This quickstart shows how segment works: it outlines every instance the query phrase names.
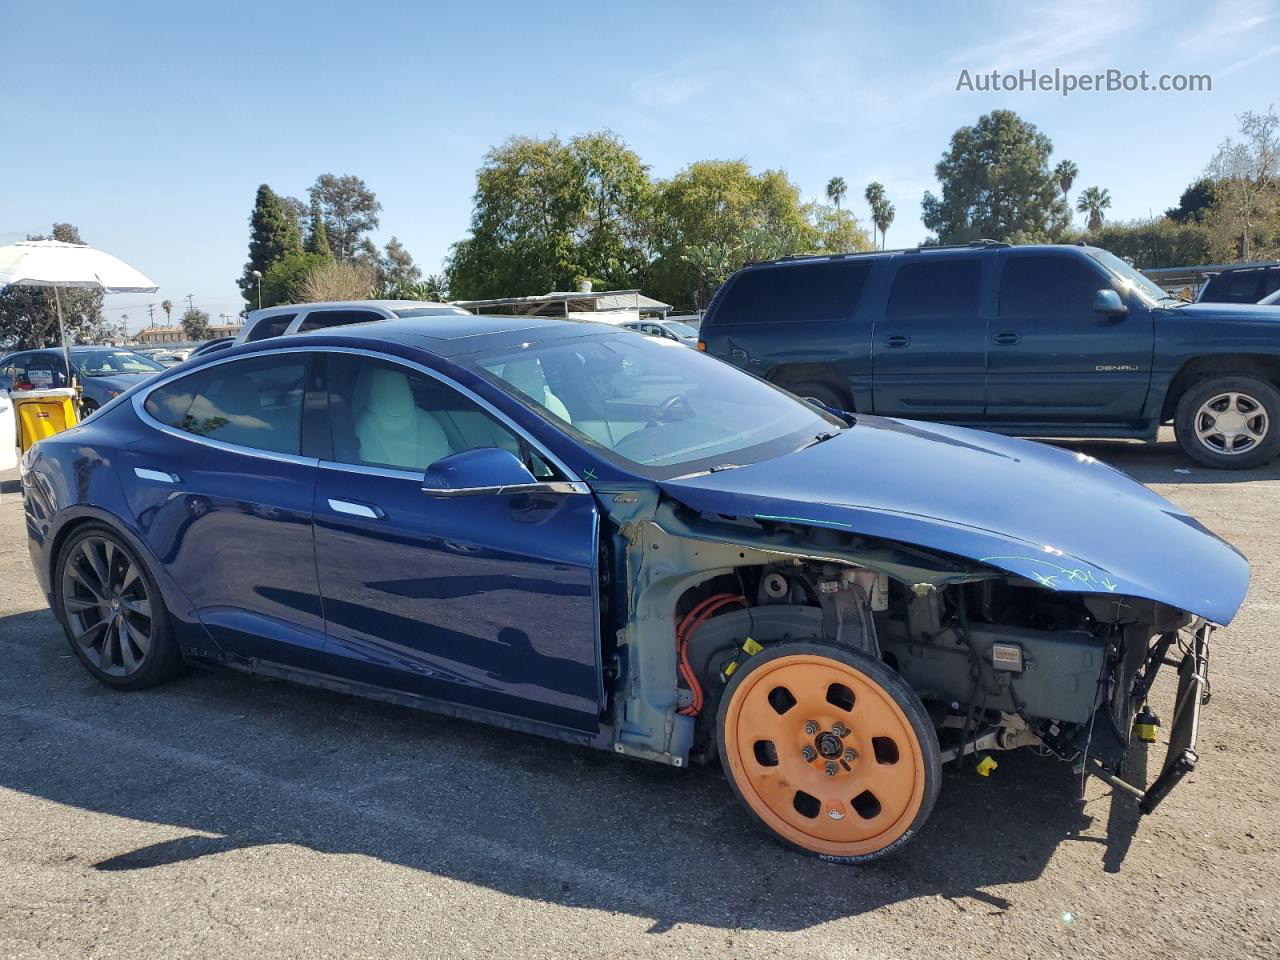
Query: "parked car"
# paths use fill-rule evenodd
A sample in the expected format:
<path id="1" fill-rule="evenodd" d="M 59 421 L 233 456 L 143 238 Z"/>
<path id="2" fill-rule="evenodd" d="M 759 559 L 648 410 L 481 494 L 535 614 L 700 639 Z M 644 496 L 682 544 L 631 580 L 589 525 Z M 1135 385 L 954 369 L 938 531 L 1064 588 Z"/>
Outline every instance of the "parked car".
<path id="1" fill-rule="evenodd" d="M 837 862 L 862 862 L 898 849 L 922 828 L 941 785 L 941 763 L 1026 746 L 1112 779 L 1132 746 L 1156 734 L 1146 696 L 1161 665 L 1179 656 L 1180 690 L 1165 768 L 1141 799 L 1149 811 L 1193 765 L 1211 625 L 1231 621 L 1248 587 L 1246 560 L 1186 513 L 1107 465 L 1057 448 L 970 430 L 869 416 L 841 417 L 673 342 L 553 319 L 443 316 L 347 326 L 232 348 L 168 371 L 81 425 L 35 445 L 22 464 L 27 527 L 36 575 L 84 668 L 121 691 L 158 684 L 188 659 L 348 691 L 677 766 L 719 758 L 732 787 L 758 822 L 797 849 Z"/>
<path id="2" fill-rule="evenodd" d="M 112 347 L 88 346 L 71 346 L 70 354 L 73 371 L 83 388 L 82 413 L 86 417 L 129 388 L 165 369 L 163 365 L 135 351 Z M 12 390 L 25 390 L 68 386 L 65 362 L 61 348 L 45 348 L 36 350 L 15 352 L 0 359 L 0 387 Z"/>
<path id="3" fill-rule="evenodd" d="M 188 357 L 190 351 L 162 348 L 138 349 L 134 352 L 144 355 L 166 367 L 173 366 L 185 361 Z"/>
<path id="4" fill-rule="evenodd" d="M 1280 290 L 1280 263 L 1269 261 L 1242 265 L 1224 270 L 1209 277 L 1198 293 L 1197 302 L 1208 303 L 1232 303 L 1249 304 L 1258 303 Z"/>
<path id="5" fill-rule="evenodd" d="M 392 318 L 415 318 L 462 315 L 470 315 L 468 311 L 448 304 L 418 301 L 381 300 L 330 302 L 277 306 L 250 312 L 233 341 L 237 344 L 253 342 L 293 333 L 302 333 L 329 327 L 371 322 Z"/>
<path id="6" fill-rule="evenodd" d="M 1185 454 L 1208 467 L 1247 468 L 1266 462 L 1280 450 L 1280 314 L 1256 305 L 1188 303 L 1169 294 L 1107 250 L 1082 246 L 1031 245 L 1015 247 L 987 241 L 968 245 L 840 256 L 794 258 L 749 266 L 735 274 L 717 294 L 700 329 L 703 350 L 829 408 L 945 422 L 1027 437 L 1119 437 L 1153 440 L 1161 424 L 1172 423 Z"/>
<path id="7" fill-rule="evenodd" d="M 698 340 L 698 330 L 676 321 L 647 318 L 639 320 L 625 321 L 619 325 L 624 328 L 648 335 L 676 341 L 686 346 L 695 347 Z"/>

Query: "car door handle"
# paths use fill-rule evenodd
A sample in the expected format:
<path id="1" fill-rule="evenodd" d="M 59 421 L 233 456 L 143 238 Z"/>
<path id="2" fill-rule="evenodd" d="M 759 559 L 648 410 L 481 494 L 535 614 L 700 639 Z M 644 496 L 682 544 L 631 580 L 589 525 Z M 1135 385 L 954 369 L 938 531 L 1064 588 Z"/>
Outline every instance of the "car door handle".
<path id="1" fill-rule="evenodd" d="M 180 479 L 177 475 L 169 472 L 140 467 L 135 467 L 134 470 L 136 476 L 141 479 L 173 484 L 179 483 Z"/>
<path id="2" fill-rule="evenodd" d="M 1020 342 L 1020 335 L 1014 332 L 1002 332 L 995 335 L 992 339 L 995 344 L 1002 345 L 1014 345 Z"/>
<path id="3" fill-rule="evenodd" d="M 733 349 L 731 352 L 731 356 L 735 359 L 747 359 L 747 352 L 741 349 Z"/>
<path id="4" fill-rule="evenodd" d="M 887 338 L 885 342 L 888 347 L 895 348 L 907 347 L 910 343 L 910 336 L 895 335 Z"/>
<path id="5" fill-rule="evenodd" d="M 384 519 L 386 515 L 382 509 L 373 505 L 340 499 L 329 498 L 328 503 L 331 509 L 339 513 L 373 519 Z"/>

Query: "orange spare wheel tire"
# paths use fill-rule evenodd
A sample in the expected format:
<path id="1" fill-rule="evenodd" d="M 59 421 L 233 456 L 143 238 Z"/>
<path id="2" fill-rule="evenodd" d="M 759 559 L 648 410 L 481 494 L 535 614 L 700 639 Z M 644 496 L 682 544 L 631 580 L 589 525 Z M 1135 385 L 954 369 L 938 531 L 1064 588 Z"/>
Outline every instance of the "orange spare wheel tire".
<path id="1" fill-rule="evenodd" d="M 886 855 L 912 839 L 930 814 L 939 788 L 941 768 L 937 738 L 924 706 L 902 677 L 883 663 L 861 653 L 818 643 L 786 643 L 772 646 L 746 661 L 734 674 L 721 699 L 717 725 L 718 745 L 724 770 L 740 799 L 765 828 L 790 846 L 832 862 L 861 863 Z"/>

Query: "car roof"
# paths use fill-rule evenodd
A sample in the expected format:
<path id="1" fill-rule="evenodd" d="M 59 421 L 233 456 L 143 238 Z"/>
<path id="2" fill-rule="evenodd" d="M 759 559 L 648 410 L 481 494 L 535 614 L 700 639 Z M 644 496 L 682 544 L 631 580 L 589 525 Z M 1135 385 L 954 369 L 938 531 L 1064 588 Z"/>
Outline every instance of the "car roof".
<path id="1" fill-rule="evenodd" d="M 454 307 L 454 305 L 442 302 L 386 299 L 378 300 L 327 301 L 296 304 L 282 304 L 251 311 L 246 318 L 246 323 L 261 317 L 277 315 L 281 313 L 295 313 L 302 310 L 327 309 L 353 309 L 377 307 L 392 311 L 406 309 Z"/>
<path id="2" fill-rule="evenodd" d="M 840 261 L 886 259 L 891 257 L 940 256 L 961 256 L 976 253 L 1007 251 L 1013 253 L 1021 253 L 1029 251 L 1064 250 L 1079 252 L 1100 249 L 1086 244 L 1010 244 L 1005 242 L 985 239 L 967 243 L 923 245 L 913 248 L 828 254 L 819 253 L 793 255 L 772 260 L 752 262 L 741 269 L 746 270 Z"/>
<path id="3" fill-rule="evenodd" d="M 425 327 L 420 319 L 398 318 L 326 328 L 253 342 L 239 347 L 301 347 L 310 343 L 339 341 L 356 346 L 375 346 L 390 343 L 423 350 L 447 357 L 524 344 L 619 333 L 616 326 L 571 318 L 458 314 L 440 316 Z"/>

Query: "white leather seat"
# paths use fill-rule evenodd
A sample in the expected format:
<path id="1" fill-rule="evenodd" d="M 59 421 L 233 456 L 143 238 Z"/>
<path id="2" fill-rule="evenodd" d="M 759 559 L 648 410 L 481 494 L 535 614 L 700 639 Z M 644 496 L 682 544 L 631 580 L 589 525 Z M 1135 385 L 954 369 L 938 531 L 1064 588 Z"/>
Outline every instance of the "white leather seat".
<path id="1" fill-rule="evenodd" d="M 557 417 L 572 425 L 573 421 L 563 402 L 550 390 L 538 359 L 532 357 L 508 362 L 503 367 L 500 375 L 504 380 L 524 393 Z"/>
<path id="2" fill-rule="evenodd" d="M 424 469 L 452 452 L 444 430 L 432 414 L 416 406 L 407 377 L 402 372 L 378 366 L 363 368 L 357 378 L 353 408 L 356 436 L 360 444 L 360 459 L 367 463 L 381 464 L 408 470 Z"/>

